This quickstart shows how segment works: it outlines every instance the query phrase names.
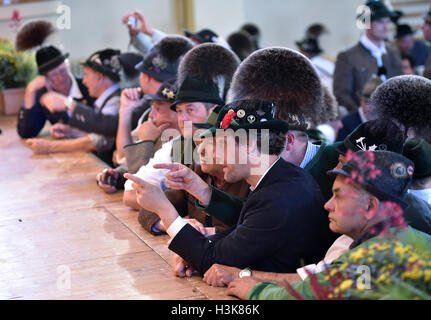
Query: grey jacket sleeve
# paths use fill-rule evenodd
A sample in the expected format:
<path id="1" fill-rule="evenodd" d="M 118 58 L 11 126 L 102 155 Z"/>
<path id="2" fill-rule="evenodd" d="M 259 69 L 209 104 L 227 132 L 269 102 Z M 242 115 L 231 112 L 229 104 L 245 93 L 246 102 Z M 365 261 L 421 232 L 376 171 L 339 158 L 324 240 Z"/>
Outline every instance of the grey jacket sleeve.
<path id="1" fill-rule="evenodd" d="M 110 114 L 106 114 L 94 112 L 92 108 L 88 106 L 78 102 L 68 124 L 83 131 L 101 134 L 107 136 L 115 136 L 117 131 L 118 123 L 118 115 Z"/>
<path id="2" fill-rule="evenodd" d="M 154 45 L 156 43 L 161 39 L 167 35 L 159 30 L 155 29 L 152 37 L 149 36 L 141 32 L 134 36 L 131 36 L 131 44 L 139 51 L 145 55 L 148 51 L 149 52 Z"/>
<path id="3" fill-rule="evenodd" d="M 334 94 L 339 104 L 340 105 L 346 107 L 349 111 L 353 111 L 357 110 L 358 106 L 353 97 L 354 95 L 354 81 L 353 66 L 350 62 L 347 54 L 343 52 L 339 54 L 336 60 L 336 64 L 334 74 L 334 81 L 333 85 L 334 89 Z"/>
<path id="4" fill-rule="evenodd" d="M 155 151 L 155 147 L 153 141 L 144 140 L 146 141 L 142 141 L 124 146 L 125 157 L 126 159 L 127 167 L 130 173 L 136 173 L 139 169 L 141 167 L 147 164 L 150 159 L 154 156 Z"/>

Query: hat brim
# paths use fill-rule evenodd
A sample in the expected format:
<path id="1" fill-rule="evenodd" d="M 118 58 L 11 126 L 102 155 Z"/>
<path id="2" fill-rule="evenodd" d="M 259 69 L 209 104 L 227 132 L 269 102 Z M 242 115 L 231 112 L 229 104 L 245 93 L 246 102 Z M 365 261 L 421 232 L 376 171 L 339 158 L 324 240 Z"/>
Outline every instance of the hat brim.
<path id="1" fill-rule="evenodd" d="M 173 101 L 155 94 L 151 95 L 152 94 L 147 94 L 143 96 L 143 98 L 149 101 L 163 101 L 170 102 Z"/>
<path id="2" fill-rule="evenodd" d="M 333 146 L 336 151 L 341 154 L 344 155 L 346 154 L 347 150 L 344 144 L 344 141 L 340 141 L 333 143 Z"/>
<path id="3" fill-rule="evenodd" d="M 172 103 L 170 107 L 171 109 L 172 110 L 176 112 L 176 105 L 180 103 L 191 102 L 192 102 L 213 103 L 217 105 L 223 105 L 225 104 L 223 100 L 219 99 L 211 98 L 206 99 L 201 97 L 199 98 L 190 98 L 178 99 Z"/>
<path id="4" fill-rule="evenodd" d="M 260 122 L 256 122 L 251 124 L 240 126 L 230 126 L 224 129 L 217 126 L 213 126 L 209 128 L 207 124 L 194 124 L 194 126 L 203 129 L 208 129 L 201 134 L 201 138 L 210 135 L 214 135 L 214 133 L 219 132 L 230 130 L 235 131 L 241 130 L 241 129 L 245 130 L 249 130 L 253 129 L 258 130 L 264 130 L 266 129 L 271 131 L 285 133 L 289 131 L 289 125 L 287 122 L 280 120 L 269 120 L 271 121 Z"/>
<path id="5" fill-rule="evenodd" d="M 50 71 L 54 69 L 61 64 L 69 57 L 69 53 L 65 53 L 52 59 L 40 66 L 38 66 L 38 73 L 41 75 L 45 74 Z"/>
<path id="6" fill-rule="evenodd" d="M 368 192 L 377 197 L 379 200 L 384 201 L 389 201 L 397 203 L 405 210 L 410 205 L 401 199 L 395 197 L 383 191 L 378 189 L 371 185 L 367 183 L 357 183 L 357 185 L 364 189 Z M 346 171 L 341 168 L 337 168 L 339 169 L 334 169 L 326 172 L 328 175 L 333 176 L 341 175 L 348 178 L 352 178 L 350 174 Z"/>

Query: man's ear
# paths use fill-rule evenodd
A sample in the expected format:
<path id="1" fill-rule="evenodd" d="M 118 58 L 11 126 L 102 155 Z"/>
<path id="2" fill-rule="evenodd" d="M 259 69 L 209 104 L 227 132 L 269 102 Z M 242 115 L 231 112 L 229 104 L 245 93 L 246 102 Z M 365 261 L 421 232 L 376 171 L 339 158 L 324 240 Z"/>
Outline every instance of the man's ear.
<path id="1" fill-rule="evenodd" d="M 378 200 L 375 196 L 371 196 L 368 200 L 368 207 L 365 213 L 365 216 L 367 220 L 370 220 L 374 218 L 378 212 L 379 211 L 380 203 L 379 198 Z"/>
<path id="2" fill-rule="evenodd" d="M 286 136 L 286 145 L 285 147 L 286 151 L 289 151 L 293 149 L 296 138 L 294 134 L 291 132 L 287 132 L 285 136 Z"/>

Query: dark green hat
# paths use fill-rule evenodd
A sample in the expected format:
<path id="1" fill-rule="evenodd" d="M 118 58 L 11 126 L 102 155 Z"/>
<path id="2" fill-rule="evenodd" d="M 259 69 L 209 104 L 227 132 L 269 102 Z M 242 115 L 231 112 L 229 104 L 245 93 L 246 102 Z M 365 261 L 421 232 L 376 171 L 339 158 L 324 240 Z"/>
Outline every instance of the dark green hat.
<path id="1" fill-rule="evenodd" d="M 426 178 L 431 176 L 431 146 L 426 140 L 422 139 L 411 139 L 406 142 L 403 152 L 403 155 L 413 161 L 415 167 L 415 171 L 413 177 L 415 179 L 419 179 Z"/>
<path id="2" fill-rule="evenodd" d="M 385 3 L 380 0 L 369 0 L 365 5 L 369 7 L 371 11 L 371 21 L 377 20 L 385 17 L 394 18 L 398 17 L 398 15 L 394 12 L 389 9 L 385 4 Z"/>
<path id="3" fill-rule="evenodd" d="M 107 49 L 99 51 L 94 53 L 85 61 L 80 63 L 91 68 L 96 71 L 105 75 L 115 82 L 119 82 L 120 78 L 121 64 L 119 60 L 120 50 Z"/>
<path id="4" fill-rule="evenodd" d="M 208 124 L 195 124 L 193 125 L 199 128 L 204 128 L 209 129 L 200 136 L 212 135 L 218 130 L 223 130 L 230 129 L 234 131 L 241 129 L 249 130 L 250 129 L 268 129 L 272 131 L 286 133 L 289 129 L 289 123 L 281 120 L 275 119 L 276 109 L 276 105 L 273 103 L 257 100 L 241 100 L 239 101 L 235 101 L 226 105 L 221 109 L 213 126 L 209 126 Z"/>
<path id="5" fill-rule="evenodd" d="M 213 103 L 219 105 L 224 105 L 224 102 L 221 98 L 217 86 L 213 82 L 205 81 L 195 77 L 191 76 L 187 76 L 184 80 L 179 86 L 177 94 L 176 99 L 171 106 L 172 111 L 176 111 L 176 105 L 180 103 L 189 102 L 194 102 Z"/>
<path id="6" fill-rule="evenodd" d="M 404 140 L 401 132 L 397 126 L 391 121 L 382 120 L 378 119 L 365 122 L 360 125 L 341 142 L 337 142 L 333 144 L 336 150 L 341 154 L 346 155 L 348 148 L 354 152 L 361 151 L 391 151 L 400 154 L 402 154 Z"/>
<path id="7" fill-rule="evenodd" d="M 363 151 L 356 152 L 353 158 L 348 160 L 340 169 L 334 169 L 328 172 L 329 175 L 340 175 L 353 179 L 351 180 L 382 201 L 389 201 L 399 203 L 403 209 L 408 208 L 408 204 L 404 202 L 404 198 L 411 183 L 414 170 L 414 164 L 407 158 L 397 153 L 386 151 L 380 151 L 372 152 L 371 156 Z"/>

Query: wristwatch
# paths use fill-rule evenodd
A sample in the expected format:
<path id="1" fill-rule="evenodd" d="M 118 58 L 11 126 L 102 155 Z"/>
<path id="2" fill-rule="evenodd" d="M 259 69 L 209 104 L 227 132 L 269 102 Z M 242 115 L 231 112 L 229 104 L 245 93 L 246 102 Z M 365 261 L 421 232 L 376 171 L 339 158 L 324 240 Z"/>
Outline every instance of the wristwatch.
<path id="1" fill-rule="evenodd" d="M 74 101 L 74 99 L 70 96 L 68 96 L 65 100 L 65 105 L 67 110 L 71 110 L 69 109 L 71 108 Z"/>
<path id="2" fill-rule="evenodd" d="M 247 268 L 244 269 L 239 272 L 239 278 L 247 277 L 251 277 L 252 273 L 252 270 L 251 269 L 247 267 Z"/>

